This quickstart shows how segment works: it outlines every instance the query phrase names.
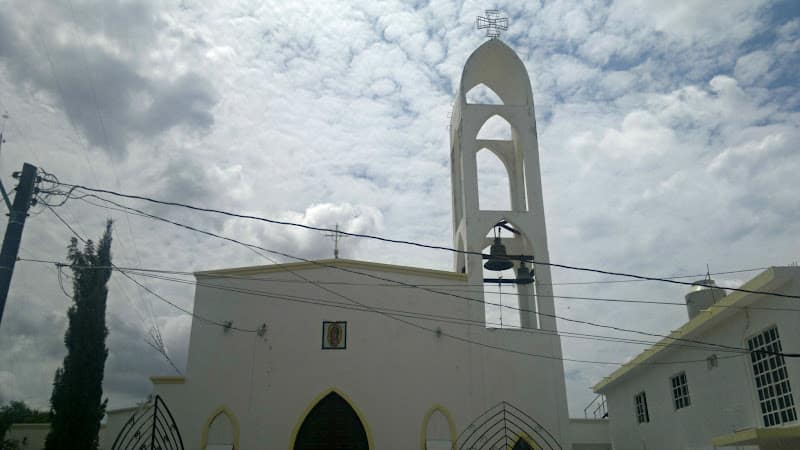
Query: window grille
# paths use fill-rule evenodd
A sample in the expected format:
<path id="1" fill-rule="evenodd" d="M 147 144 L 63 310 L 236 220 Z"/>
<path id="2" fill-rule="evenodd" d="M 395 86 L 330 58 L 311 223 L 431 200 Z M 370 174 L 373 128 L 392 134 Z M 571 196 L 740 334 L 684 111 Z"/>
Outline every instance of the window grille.
<path id="1" fill-rule="evenodd" d="M 797 416 L 785 361 L 783 356 L 776 353 L 783 352 L 777 327 L 773 327 L 747 340 L 751 360 L 764 426 L 768 427 L 797 420 Z"/>
<path id="2" fill-rule="evenodd" d="M 671 378 L 671 382 L 674 408 L 677 410 L 691 405 L 689 396 L 687 378 L 685 372 L 681 372 L 681 373 Z"/>
<path id="3" fill-rule="evenodd" d="M 649 423 L 650 421 L 647 403 L 646 395 L 644 391 L 635 395 L 635 402 L 636 414 L 638 423 Z"/>

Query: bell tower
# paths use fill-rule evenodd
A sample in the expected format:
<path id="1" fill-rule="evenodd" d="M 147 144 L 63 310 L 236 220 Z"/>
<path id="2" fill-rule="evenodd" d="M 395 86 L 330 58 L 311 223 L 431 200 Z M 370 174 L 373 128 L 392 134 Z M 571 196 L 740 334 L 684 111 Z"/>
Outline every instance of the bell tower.
<path id="1" fill-rule="evenodd" d="M 511 265 L 516 273 L 524 276 L 525 266 L 520 273 L 520 255 L 540 263 L 549 261 L 543 203 L 534 104 L 529 78 L 523 63 L 511 48 L 495 37 L 483 44 L 470 55 L 463 70 L 450 124 L 454 247 L 460 250 L 488 253 L 491 244 L 495 243 L 493 254 L 504 247 L 510 259 L 497 258 L 486 262 L 493 268 Z M 534 282 L 518 284 L 520 319 L 522 328 L 541 328 L 555 331 L 554 308 L 552 294 L 550 267 L 546 265 L 525 263 L 533 275 Z M 510 197 L 510 210 L 482 210 L 479 200 L 477 155 L 480 150 L 488 150 L 500 160 L 508 175 Z M 484 284 L 484 261 L 480 255 L 457 253 L 454 262 L 456 271 L 465 272 L 471 285 Z M 511 126 L 511 139 L 478 139 L 479 130 L 497 115 Z M 467 101 L 469 92 L 476 87 L 493 91 L 499 99 L 499 104 L 482 104 Z M 485 321 L 485 312 L 482 305 L 473 305 L 470 313 L 471 319 Z M 492 230 L 500 230 L 501 236 L 499 243 L 491 236 Z"/>

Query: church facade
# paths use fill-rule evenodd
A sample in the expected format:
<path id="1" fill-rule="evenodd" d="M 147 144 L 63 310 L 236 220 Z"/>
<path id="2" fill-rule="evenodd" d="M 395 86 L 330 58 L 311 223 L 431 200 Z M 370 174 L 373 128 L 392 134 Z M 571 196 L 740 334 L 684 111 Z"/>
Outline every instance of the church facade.
<path id="1" fill-rule="evenodd" d="M 559 337 L 538 331 L 556 329 L 548 266 L 533 266 L 533 282 L 518 285 L 521 328 L 487 328 L 482 292 L 468 289 L 481 284 L 486 276 L 481 254 L 494 240 L 489 236 L 499 223 L 507 236 L 499 239 L 508 253 L 548 261 L 533 100 L 527 70 L 514 52 L 498 39 L 489 39 L 469 57 L 463 73 L 450 128 L 454 211 L 454 247 L 471 253 L 455 253 L 453 272 L 338 259 L 198 272 L 194 313 L 230 324 L 228 329 L 194 319 L 185 378 L 154 378 L 155 390 L 172 410 L 188 448 L 353 448 L 374 449 L 451 448 L 471 439 L 470 448 L 567 449 L 572 446 Z M 476 154 L 483 149 L 493 152 L 508 169 L 511 210 L 483 211 L 478 203 Z M 511 140 L 477 140 L 482 125 L 497 114 L 513 128 Z M 465 94 L 480 83 L 497 93 L 503 104 L 469 104 Z M 470 300 L 413 286 L 442 286 L 441 291 L 465 290 Z M 499 422 L 493 408 L 518 419 Z M 506 263 L 516 272 L 524 262 L 511 258 Z"/>
<path id="2" fill-rule="evenodd" d="M 482 252 L 495 241 L 488 237 L 499 222 L 508 236 L 500 239 L 509 254 L 548 259 L 532 92 L 527 72 L 516 54 L 498 39 L 490 39 L 470 56 L 463 73 L 450 129 L 452 163 L 455 248 L 472 254 L 456 253 L 452 272 L 338 259 L 198 272 L 194 313 L 229 325 L 228 329 L 196 319 L 192 325 L 188 363 L 185 378 L 153 378 L 155 390 L 170 407 L 188 448 L 351 448 L 372 449 L 453 448 L 460 437 L 474 448 L 558 449 L 571 447 L 560 341 L 555 333 L 539 333 L 540 329 L 556 330 L 548 266 L 535 266 L 532 284 L 518 284 L 521 328 L 487 328 L 482 292 L 468 289 L 483 284 L 485 273 Z M 511 211 L 486 211 L 479 208 L 476 155 L 482 148 L 493 152 L 509 171 Z M 479 128 L 495 114 L 512 126 L 512 140 L 477 140 Z M 502 104 L 467 104 L 466 92 L 481 83 L 499 95 Z M 494 409 L 520 417 L 507 423 L 483 416 Z M 438 285 L 443 293 L 462 289 L 470 300 L 416 287 Z M 516 271 L 523 262 L 509 259 L 506 264 Z"/>

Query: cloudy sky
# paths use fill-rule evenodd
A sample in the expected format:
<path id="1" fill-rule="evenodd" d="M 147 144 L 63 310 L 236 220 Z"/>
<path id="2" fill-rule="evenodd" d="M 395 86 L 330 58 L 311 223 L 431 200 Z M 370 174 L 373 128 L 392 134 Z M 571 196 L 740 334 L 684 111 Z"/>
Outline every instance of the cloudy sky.
<path id="1" fill-rule="evenodd" d="M 800 9 L 794 1 L 728 0 L 722 8 L 717 1 L 518 1 L 491 5 L 473 1 L 225 2 L 70 1 L 8 0 L 0 3 L 0 112 L 8 111 L 0 169 L 5 186 L 15 184 L 10 174 L 28 160 L 66 181 L 312 224 L 443 245 L 451 245 L 450 169 L 447 129 L 454 92 L 464 61 L 486 38 L 474 28 L 475 17 L 492 5 L 509 15 L 511 27 L 503 38 L 526 63 L 534 90 L 551 261 L 660 276 L 736 270 L 788 264 L 800 260 L 800 199 L 792 183 L 800 167 L 800 85 Z M 53 267 L 22 261 L 17 267 L 0 334 L 0 402 L 19 398 L 41 408 L 47 405 L 53 374 L 64 355 L 65 312 L 69 305 Z M 113 277 L 109 302 L 109 349 L 105 386 L 112 407 L 129 405 L 147 395 L 150 375 L 175 372 L 144 340 L 155 319 L 179 368 L 185 365 L 190 319 L 117 274 Z M 114 257 L 117 265 L 192 270 L 266 263 L 248 250 L 165 225 L 74 201 L 57 209 L 84 236 L 98 237 L 107 216 L 115 219 Z M 332 247 L 323 235 L 147 205 L 152 212 L 227 235 L 306 257 L 330 257 Z M 557 299 L 559 315 L 666 333 L 686 321 L 683 307 L 627 304 Z M 348 239 L 342 244 L 344 257 L 449 270 L 452 255 Z M 49 211 L 36 207 L 26 227 L 21 257 L 63 260 L 70 234 Z M 640 283 L 556 285 L 555 294 L 681 302 L 685 289 L 664 284 Z M 579 416 L 592 396 L 588 387 L 613 369 L 607 366 L 566 363 L 570 412 Z M 565 357 L 623 361 L 642 350 L 642 346 L 564 338 Z M 192 287 L 146 280 L 148 286 L 186 308 L 192 308 Z M 555 270 L 556 284 L 608 279 L 588 274 Z M 499 198 L 501 173 L 490 168 L 483 175 L 489 197 Z M 738 286 L 757 271 L 715 277 L 723 285 Z M 609 332 L 562 322 L 559 329 L 604 334 Z"/>

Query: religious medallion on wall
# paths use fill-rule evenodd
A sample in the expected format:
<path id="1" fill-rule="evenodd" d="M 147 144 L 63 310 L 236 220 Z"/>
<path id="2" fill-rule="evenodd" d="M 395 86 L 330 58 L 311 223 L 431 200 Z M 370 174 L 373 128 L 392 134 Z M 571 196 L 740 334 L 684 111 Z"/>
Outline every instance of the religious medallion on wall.
<path id="1" fill-rule="evenodd" d="M 322 334 L 322 349 L 346 349 L 347 327 L 347 323 L 344 321 L 323 321 Z"/>

